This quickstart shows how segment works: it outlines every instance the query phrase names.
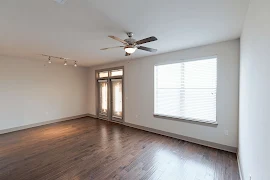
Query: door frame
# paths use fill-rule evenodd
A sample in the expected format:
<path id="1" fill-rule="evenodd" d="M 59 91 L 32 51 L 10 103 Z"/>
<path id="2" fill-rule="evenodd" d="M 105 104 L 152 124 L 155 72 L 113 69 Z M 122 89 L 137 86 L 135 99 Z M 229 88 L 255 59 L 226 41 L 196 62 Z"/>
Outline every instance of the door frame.
<path id="1" fill-rule="evenodd" d="M 96 112 L 97 118 L 106 120 L 113 121 L 125 122 L 125 101 L 125 96 L 124 79 L 125 73 L 124 66 L 117 66 L 119 67 L 114 67 L 110 68 L 102 69 L 95 70 L 95 84 L 96 100 L 95 98 L 96 106 Z M 112 107 L 112 102 L 111 98 L 112 96 L 111 85 L 112 87 L 111 79 L 122 79 L 122 119 L 114 118 L 113 119 L 111 111 Z M 99 111 L 99 100 L 100 96 L 98 80 L 107 80 L 108 84 L 107 89 L 108 87 L 107 95 L 108 99 L 106 100 L 109 102 L 108 105 L 108 115 L 107 117 L 103 116 L 100 116 Z M 111 71 L 114 70 L 118 70 L 121 69 L 123 70 L 123 75 L 121 76 L 115 76 L 111 77 Z M 99 73 L 104 71 L 108 71 L 108 77 L 103 78 L 99 78 Z"/>

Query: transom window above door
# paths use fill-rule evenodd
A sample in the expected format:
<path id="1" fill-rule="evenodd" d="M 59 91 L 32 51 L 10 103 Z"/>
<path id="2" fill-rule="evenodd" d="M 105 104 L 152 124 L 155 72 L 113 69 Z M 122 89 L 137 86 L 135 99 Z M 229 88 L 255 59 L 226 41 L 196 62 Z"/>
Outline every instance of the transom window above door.
<path id="1" fill-rule="evenodd" d="M 216 124 L 216 102 L 217 80 L 217 57 L 213 58 L 208 58 L 199 60 L 195 60 L 182 62 L 172 64 L 156 65 L 154 70 L 155 76 L 155 86 L 154 90 L 155 96 L 154 101 L 154 115 L 162 116 L 180 119 L 188 120 L 192 120 L 212 123 Z"/>
<path id="2" fill-rule="evenodd" d="M 106 78 L 110 77 L 123 76 L 123 69 L 113 69 L 115 70 L 106 71 L 102 71 L 98 73 L 98 78 Z"/>

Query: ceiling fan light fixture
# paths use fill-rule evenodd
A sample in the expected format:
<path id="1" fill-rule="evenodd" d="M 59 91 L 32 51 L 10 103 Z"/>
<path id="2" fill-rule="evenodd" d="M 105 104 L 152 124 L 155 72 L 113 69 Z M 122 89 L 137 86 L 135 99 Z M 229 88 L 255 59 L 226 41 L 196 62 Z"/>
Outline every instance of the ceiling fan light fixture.
<path id="1" fill-rule="evenodd" d="M 127 46 L 129 47 L 125 47 L 125 52 L 129 53 L 130 54 L 134 53 L 136 51 L 137 47 L 135 46 Z"/>

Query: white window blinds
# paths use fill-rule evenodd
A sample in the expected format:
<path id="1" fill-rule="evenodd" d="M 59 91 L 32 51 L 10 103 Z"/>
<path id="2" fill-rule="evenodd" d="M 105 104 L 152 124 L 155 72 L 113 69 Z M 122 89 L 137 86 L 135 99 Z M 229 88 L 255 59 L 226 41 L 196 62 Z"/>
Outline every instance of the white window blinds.
<path id="1" fill-rule="evenodd" d="M 210 58 L 212 59 L 207 59 L 177 63 L 172 64 L 160 65 L 155 66 L 155 110 L 153 114 L 163 116 L 180 118 L 190 120 L 194 120 L 212 122 L 216 122 L 216 97 L 217 75 L 217 58 Z"/>

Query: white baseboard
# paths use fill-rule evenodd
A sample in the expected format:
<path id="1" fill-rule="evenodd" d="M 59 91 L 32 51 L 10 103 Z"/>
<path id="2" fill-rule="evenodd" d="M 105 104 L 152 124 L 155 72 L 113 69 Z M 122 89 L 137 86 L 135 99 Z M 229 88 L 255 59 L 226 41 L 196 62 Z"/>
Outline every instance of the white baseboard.
<path id="1" fill-rule="evenodd" d="M 162 135 L 178 139 L 201 145 L 210 147 L 226 151 L 234 153 L 237 153 L 237 149 L 238 148 L 229 146 L 216 143 L 211 142 L 198 139 L 185 136 L 177 134 L 151 128 L 134 124 L 125 122 L 115 121 L 108 121 L 110 122 L 117 123 L 130 127 L 146 131 L 161 135 Z M 89 116 L 94 118 L 98 118 L 97 117 L 96 115 L 91 115 L 91 113 Z M 107 119 L 103 119 L 101 120 L 105 120 Z"/>
<path id="2" fill-rule="evenodd" d="M 245 180 L 243 178 L 241 165 L 240 160 L 239 152 L 237 152 L 237 159 L 238 167 L 240 178 L 240 180 Z"/>
<path id="3" fill-rule="evenodd" d="M 40 126 L 54 123 L 59 122 L 75 119 L 84 117 L 88 117 L 90 115 L 88 114 L 84 114 L 80 115 L 68 117 L 52 120 L 36 123 L 31 124 L 17 127 L 1 130 L 0 129 L 0 134 L 3 134 L 12 132 L 21 130 L 31 128 Z"/>
<path id="4" fill-rule="evenodd" d="M 93 118 L 97 118 L 97 115 L 89 114 L 88 115 L 88 116 Z"/>

